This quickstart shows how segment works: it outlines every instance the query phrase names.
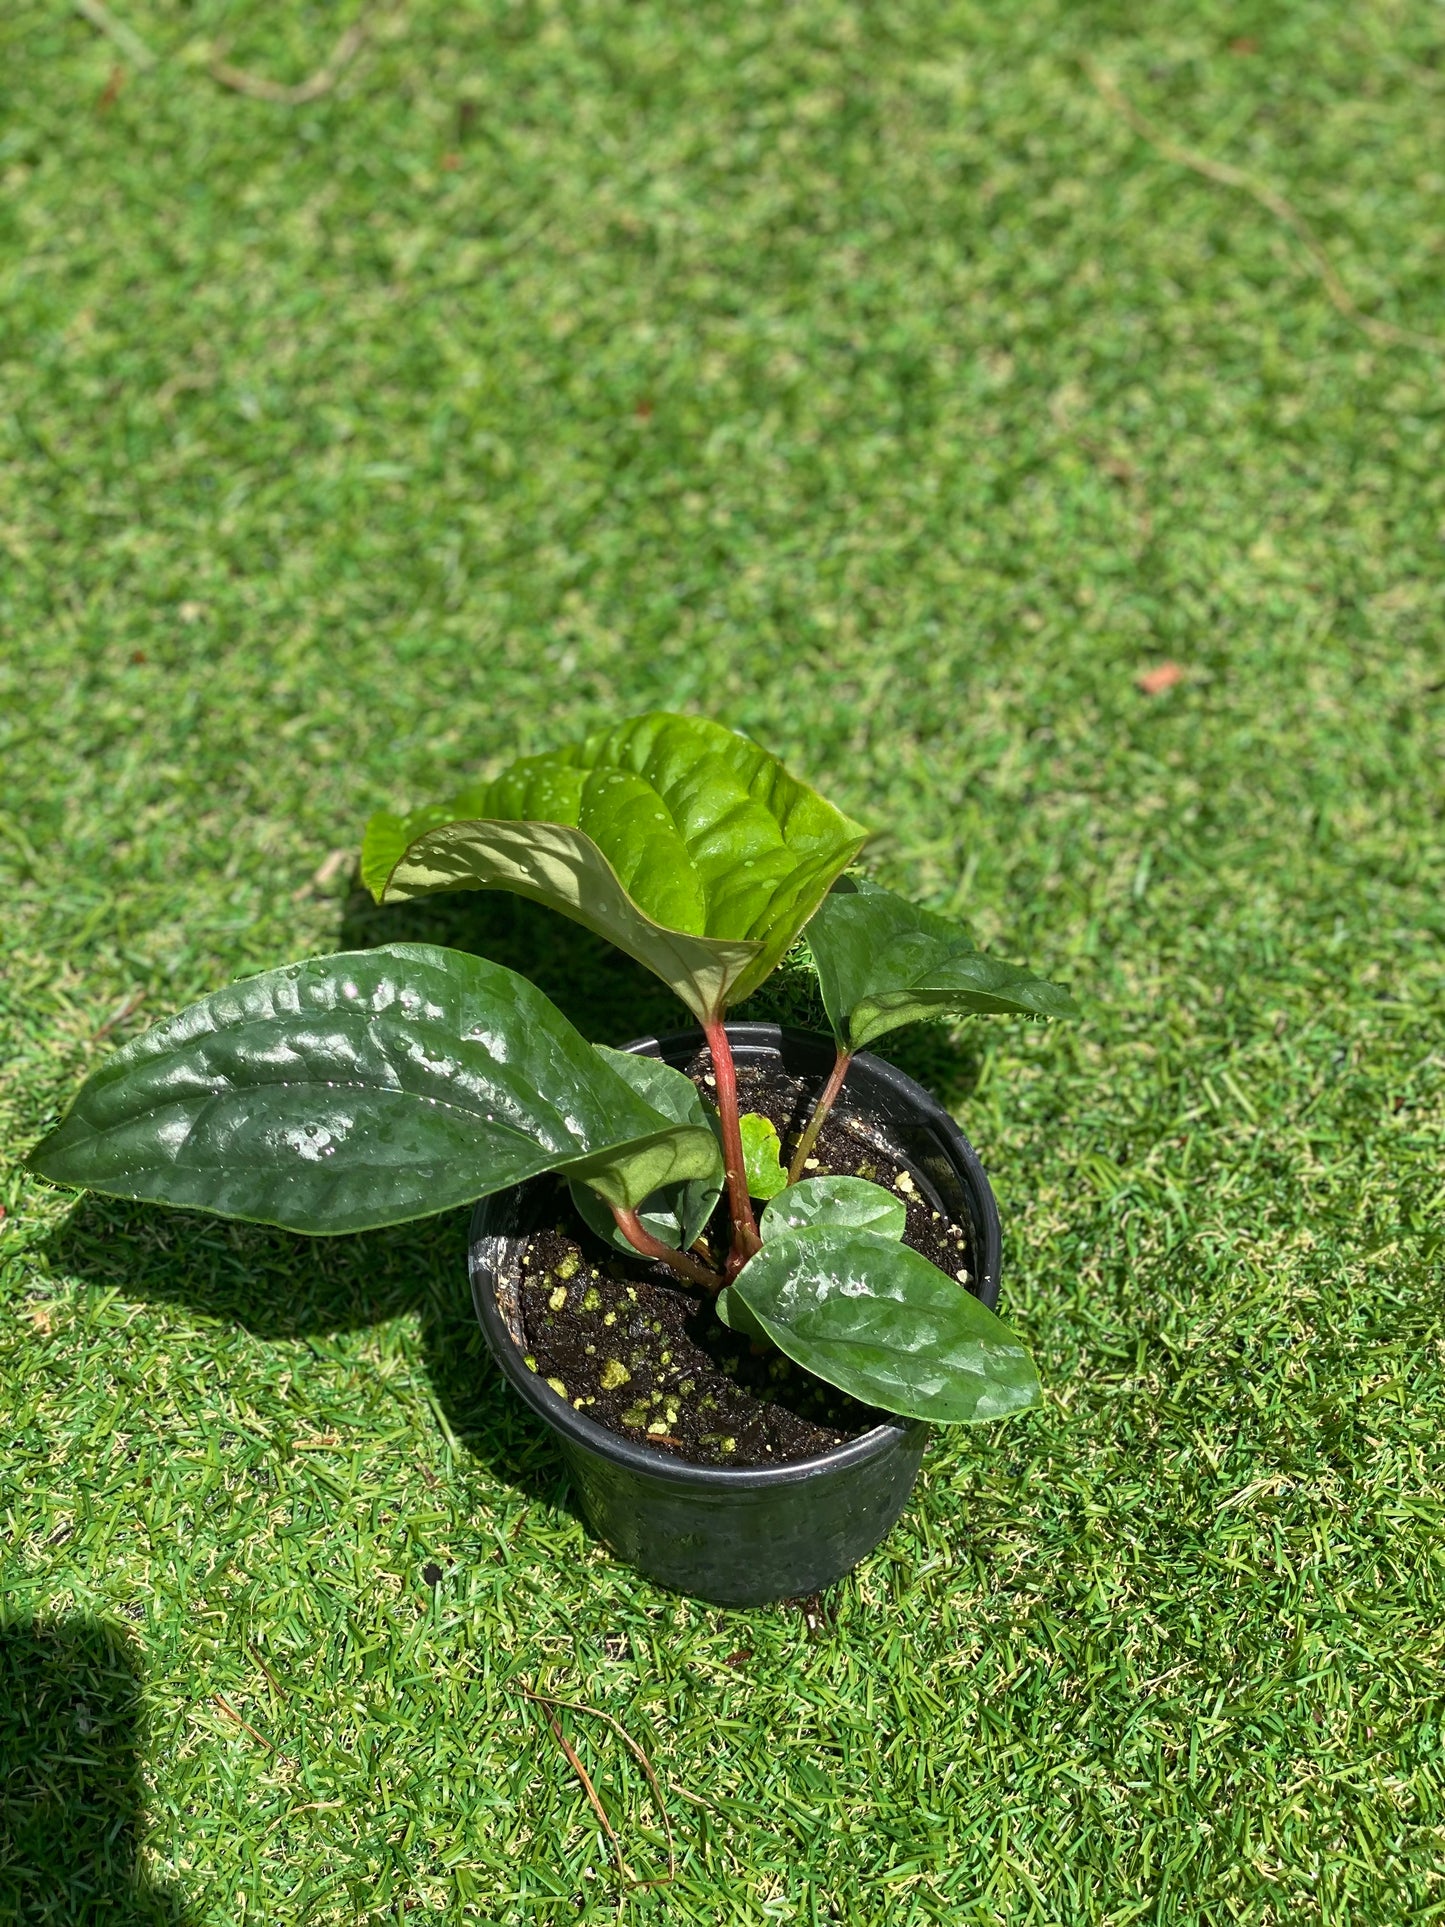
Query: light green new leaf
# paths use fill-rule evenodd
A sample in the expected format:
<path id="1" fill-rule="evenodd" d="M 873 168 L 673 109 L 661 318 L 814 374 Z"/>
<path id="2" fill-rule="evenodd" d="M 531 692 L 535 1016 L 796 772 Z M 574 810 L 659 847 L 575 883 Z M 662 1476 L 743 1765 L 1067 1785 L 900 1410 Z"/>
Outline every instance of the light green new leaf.
<path id="1" fill-rule="evenodd" d="M 1024 968 L 996 960 L 979 951 L 963 930 L 944 918 L 864 880 L 845 878 L 836 883 L 808 925 L 808 943 L 817 968 L 823 1002 L 840 1049 L 857 1052 L 896 1027 L 926 1018 L 970 1014 L 1022 1014 L 1049 1017 L 1078 1016 L 1077 1007 L 1068 992 Z"/>
<path id="2" fill-rule="evenodd" d="M 1036 1403 L 1040 1388 L 1032 1360 L 1009 1329 L 975 1297 L 906 1245 L 872 1231 L 820 1225 L 784 1233 L 766 1241 L 729 1288 L 747 1307 L 779 1349 L 822 1379 L 883 1410 L 940 1423 L 970 1422 L 1001 1417 Z"/>
<path id="3" fill-rule="evenodd" d="M 712 1122 L 695 1085 L 686 1074 L 659 1059 L 641 1053 L 617 1051 L 599 1044 L 593 1048 L 625 1082 L 656 1110 L 678 1122 L 712 1130 Z M 723 1188 L 724 1177 L 720 1152 L 716 1175 L 664 1187 L 647 1201 L 638 1214 L 645 1229 L 673 1248 L 687 1251 L 707 1224 Z M 619 1230 L 611 1213 L 591 1189 L 575 1181 L 570 1186 L 573 1203 L 589 1227 L 601 1238 L 619 1250 L 632 1254 L 633 1248 Z"/>
<path id="4" fill-rule="evenodd" d="M 89 1077 L 62 1123 L 31 1153 L 30 1168 L 61 1183 L 319 1234 L 355 1231 L 427 1216 L 553 1169 L 585 1182 L 622 1207 L 632 1209 L 664 1185 L 716 1176 L 721 1160 L 712 1130 L 661 1114 L 612 1069 L 537 988 L 511 971 L 468 954 L 425 945 L 402 944 L 315 959 L 262 974 L 212 994 L 122 1046 Z"/>
<path id="5" fill-rule="evenodd" d="M 362 878 L 380 902 L 454 888 L 503 887 L 555 908 L 616 944 L 662 978 L 701 1020 L 709 1022 L 767 978 L 843 868 L 856 856 L 867 834 L 746 737 L 706 720 L 655 712 L 549 754 L 523 759 L 492 781 L 405 817 L 381 812 L 368 825 L 362 855 Z"/>
<path id="6" fill-rule="evenodd" d="M 764 1240 L 794 1229 L 823 1224 L 870 1230 L 891 1238 L 903 1239 L 907 1216 L 905 1203 L 880 1185 L 852 1176 L 826 1175 L 800 1181 L 773 1197 L 760 1216 L 759 1233 Z"/>
<path id="7" fill-rule="evenodd" d="M 771 1199 L 787 1186 L 787 1174 L 781 1163 L 781 1145 L 778 1133 L 772 1122 L 759 1114 L 745 1113 L 739 1119 L 749 1197 L 757 1199 Z"/>

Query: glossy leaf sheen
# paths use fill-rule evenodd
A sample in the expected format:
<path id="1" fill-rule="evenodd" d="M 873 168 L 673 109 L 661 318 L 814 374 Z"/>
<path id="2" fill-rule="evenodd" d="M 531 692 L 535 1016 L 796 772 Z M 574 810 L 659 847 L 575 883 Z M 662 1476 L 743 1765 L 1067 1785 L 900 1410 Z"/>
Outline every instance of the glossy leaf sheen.
<path id="1" fill-rule="evenodd" d="M 742 1298 L 734 1293 L 732 1287 L 725 1287 L 716 1296 L 713 1303 L 717 1316 L 723 1324 L 751 1342 L 775 1350 L 767 1333 Z"/>
<path id="2" fill-rule="evenodd" d="M 883 1236 L 901 1240 L 906 1229 L 906 1207 L 902 1200 L 881 1186 L 855 1176 L 826 1175 L 799 1181 L 773 1197 L 764 1209 L 758 1227 L 763 1240 L 817 1223 L 871 1230 Z"/>
<path id="3" fill-rule="evenodd" d="M 964 1287 L 951 1280 L 910 1247 L 872 1231 L 818 1225 L 774 1236 L 744 1267 L 729 1289 L 743 1300 L 778 1348 L 817 1376 L 886 1411 L 942 1423 L 980 1421 L 1022 1410 L 1036 1402 L 1040 1386 L 1030 1357 L 1007 1327 Z"/>
<path id="4" fill-rule="evenodd" d="M 614 1071 L 535 987 L 508 969 L 464 953 L 423 945 L 400 944 L 316 959 L 259 975 L 214 993 L 122 1046 L 86 1081 L 64 1121 L 33 1152 L 30 1166 L 53 1181 L 316 1233 L 350 1232 L 429 1215 L 555 1168 L 632 1209 L 664 1184 L 715 1175 L 721 1162 L 712 1131 L 663 1116 Z"/>
<path id="5" fill-rule="evenodd" d="M 756 1199 L 772 1199 L 787 1186 L 787 1174 L 781 1163 L 781 1146 L 778 1132 L 770 1120 L 758 1114 L 746 1113 L 739 1119 L 749 1197 Z"/>
<path id="6" fill-rule="evenodd" d="M 924 1018 L 975 1013 L 1066 1017 L 1080 1014 L 1070 994 L 1024 968 L 985 956 L 958 925 L 870 883 L 850 878 L 836 884 L 808 925 L 808 941 L 818 972 L 823 1002 L 841 1049 L 861 1050 L 892 1029 Z"/>
<path id="7" fill-rule="evenodd" d="M 693 1081 L 683 1072 L 654 1057 L 640 1053 L 616 1051 L 605 1046 L 594 1046 L 601 1058 L 653 1108 L 678 1122 L 712 1130 L 711 1120 Z M 638 1213 L 644 1228 L 664 1243 L 686 1251 L 708 1223 L 723 1187 L 721 1157 L 715 1176 L 667 1186 L 652 1196 Z M 609 1209 L 589 1187 L 575 1182 L 569 1186 L 574 1204 L 589 1227 L 612 1247 L 630 1254 L 634 1249 L 620 1231 Z"/>
<path id="8" fill-rule="evenodd" d="M 700 719 L 654 713 L 546 755 L 523 759 L 494 780 L 404 818 L 381 812 L 367 827 L 361 874 L 379 901 L 459 887 L 502 887 L 548 904 L 614 942 L 660 976 L 704 1020 L 746 996 L 771 972 L 842 869 L 856 856 L 868 834 L 787 772 L 777 759 L 734 731 Z"/>

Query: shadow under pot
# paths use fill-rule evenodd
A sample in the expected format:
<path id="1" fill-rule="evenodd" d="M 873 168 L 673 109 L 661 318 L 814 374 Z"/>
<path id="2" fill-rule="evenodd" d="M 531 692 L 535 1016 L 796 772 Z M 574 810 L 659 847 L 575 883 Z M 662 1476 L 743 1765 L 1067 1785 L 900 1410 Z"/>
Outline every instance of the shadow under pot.
<path id="1" fill-rule="evenodd" d="M 899 1517 L 915 1484 L 929 1428 L 908 1418 L 885 1422 L 817 1456 L 785 1464 L 733 1468 L 696 1465 L 612 1431 L 584 1415 L 525 1364 L 521 1316 L 522 1251 L 557 1193 L 541 1180 L 479 1201 L 472 1220 L 469 1265 L 474 1301 L 488 1348 L 514 1389 L 557 1438 L 588 1525 L 620 1558 L 667 1588 L 719 1604 L 748 1606 L 818 1591 L 845 1575 L 881 1541 Z M 893 1157 L 908 1171 L 929 1206 L 970 1231 L 973 1254 L 971 1290 L 992 1310 L 998 1299 L 1001 1245 L 996 1203 L 978 1157 L 950 1115 L 917 1083 L 875 1055 L 857 1054 L 833 1116 L 852 1135 Z M 802 1079 L 813 1096 L 834 1065 L 832 1040 L 760 1022 L 727 1026 L 738 1070 L 769 1070 Z M 700 1032 L 630 1043 L 626 1048 L 686 1069 L 704 1043 Z"/>

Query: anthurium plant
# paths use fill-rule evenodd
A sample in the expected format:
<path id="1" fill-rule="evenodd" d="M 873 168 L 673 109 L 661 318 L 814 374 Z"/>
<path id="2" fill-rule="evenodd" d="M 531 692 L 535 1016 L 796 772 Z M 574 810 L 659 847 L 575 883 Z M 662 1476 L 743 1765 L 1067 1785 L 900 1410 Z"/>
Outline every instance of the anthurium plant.
<path id="1" fill-rule="evenodd" d="M 652 713 L 512 767 L 438 805 L 372 817 L 362 845 L 361 876 L 380 903 L 458 888 L 512 890 L 585 925 L 657 973 L 700 1023 L 712 1061 L 714 1107 L 686 1075 L 654 1058 L 589 1045 L 536 986 L 504 967 L 453 949 L 399 943 L 295 963 L 216 991 L 117 1049 L 85 1083 L 65 1117 L 31 1154 L 30 1168 L 55 1182 L 318 1234 L 358 1233 L 435 1213 L 551 1172 L 566 1180 L 581 1218 L 609 1243 L 659 1262 L 713 1301 L 720 1319 L 883 1410 L 947 1423 L 1002 1416 L 1036 1400 L 1038 1377 L 1019 1341 L 973 1295 L 903 1243 L 904 1210 L 892 1194 L 859 1178 L 803 1175 L 854 1053 L 902 1023 L 970 1013 L 1073 1014 L 1068 994 L 1023 969 L 984 956 L 957 926 L 847 872 L 869 835 L 749 739 L 709 720 Z M 836 1065 L 787 1169 L 774 1125 L 740 1112 L 726 1013 L 761 984 L 805 931 L 837 1049 Z M 703 1235 L 725 1191 L 730 1235 L 717 1253 Z"/>

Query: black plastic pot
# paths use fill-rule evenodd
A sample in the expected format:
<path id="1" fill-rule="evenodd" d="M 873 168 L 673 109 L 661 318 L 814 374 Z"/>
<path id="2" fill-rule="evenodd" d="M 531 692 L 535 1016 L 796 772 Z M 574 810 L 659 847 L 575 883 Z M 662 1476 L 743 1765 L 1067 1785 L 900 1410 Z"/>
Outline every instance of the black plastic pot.
<path id="1" fill-rule="evenodd" d="M 731 1469 L 695 1466 L 632 1442 L 582 1415 L 523 1364 L 519 1307 L 520 1258 L 525 1236 L 538 1225 L 551 1193 L 545 1180 L 479 1201 L 473 1218 L 469 1264 L 474 1302 L 489 1348 L 511 1385 L 557 1437 L 587 1520 L 596 1535 L 622 1558 L 666 1587 L 718 1603 L 746 1606 L 816 1591 L 844 1575 L 880 1542 L 900 1514 L 915 1483 L 929 1428 L 909 1419 L 886 1423 L 818 1457 L 785 1465 Z M 998 1299 L 1001 1247 L 996 1205 L 980 1161 L 952 1118 L 922 1087 L 883 1060 L 861 1052 L 854 1060 L 834 1116 L 854 1133 L 902 1159 L 931 1205 L 973 1228 L 975 1292 L 991 1309 Z M 727 1026 L 739 1067 L 775 1067 L 820 1086 L 834 1063 L 831 1040 L 753 1022 Z M 693 1032 L 627 1046 L 684 1068 L 704 1041 Z"/>

